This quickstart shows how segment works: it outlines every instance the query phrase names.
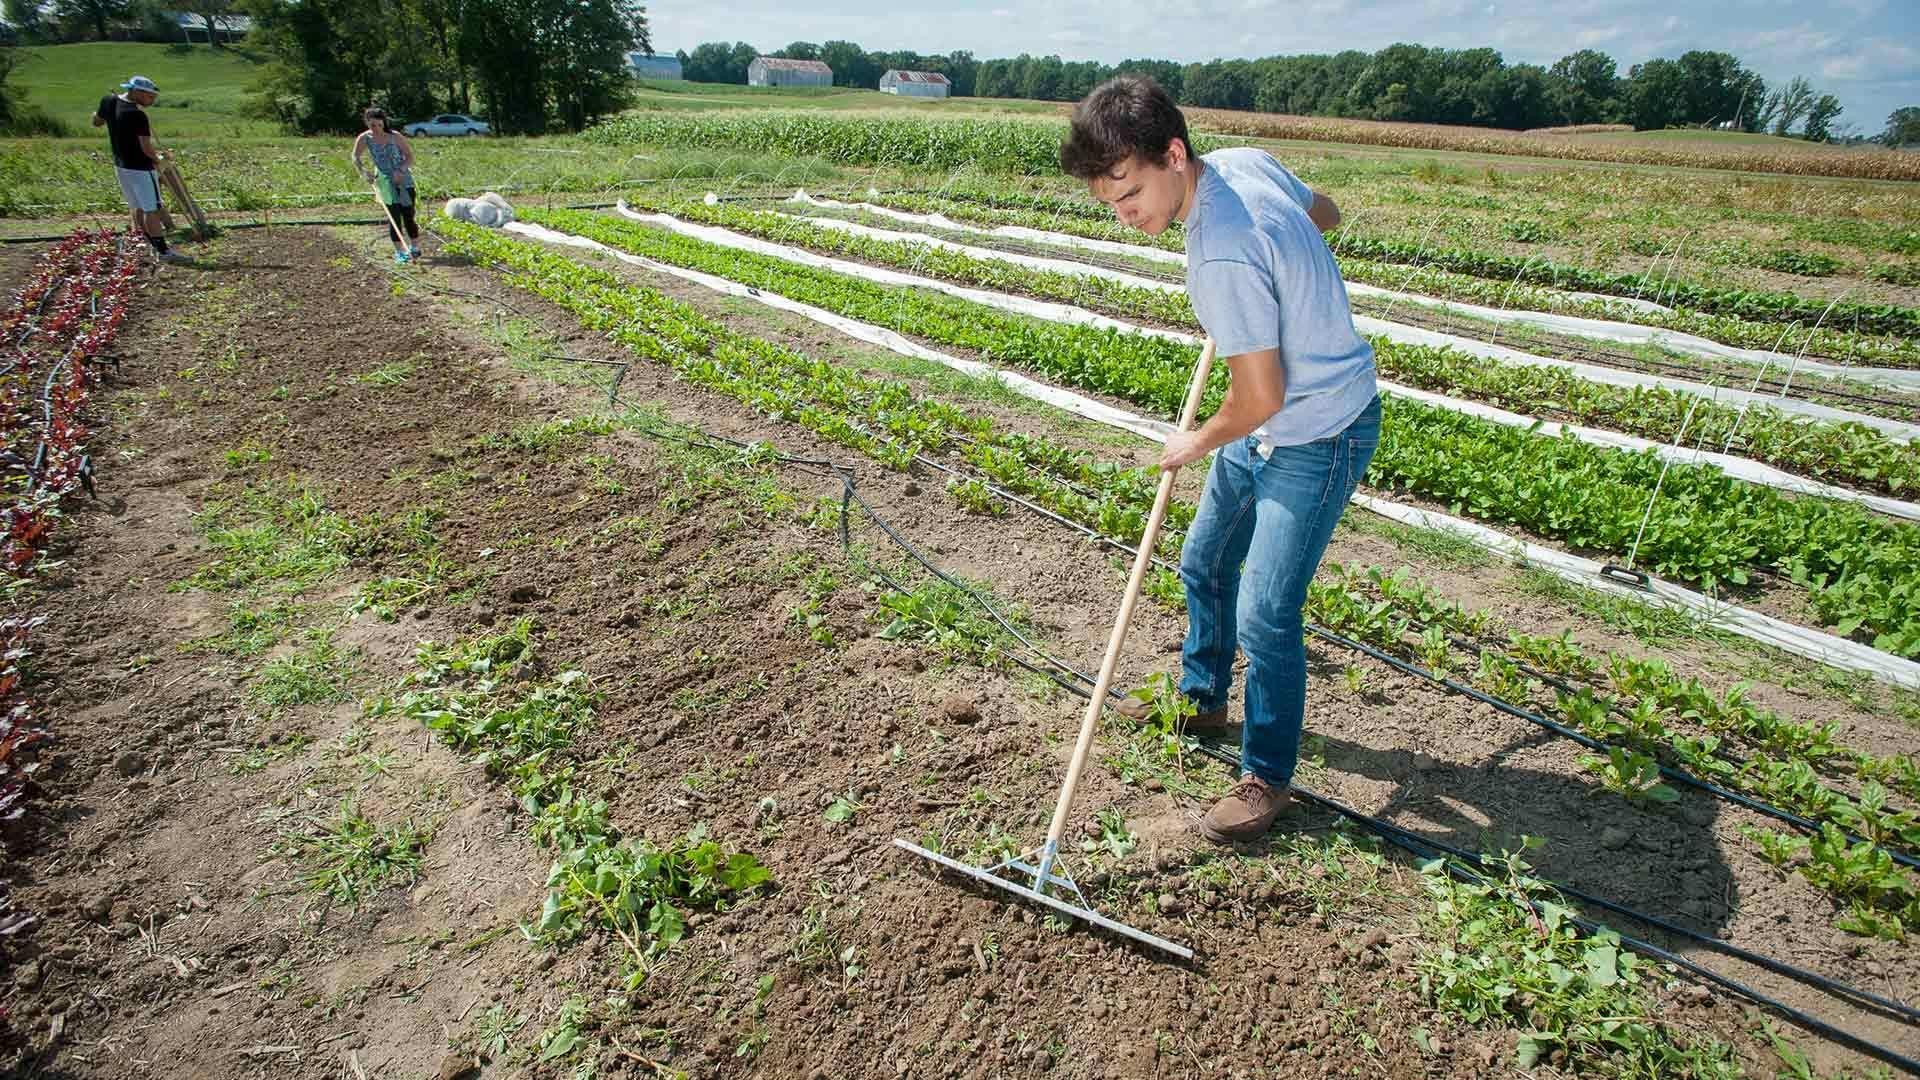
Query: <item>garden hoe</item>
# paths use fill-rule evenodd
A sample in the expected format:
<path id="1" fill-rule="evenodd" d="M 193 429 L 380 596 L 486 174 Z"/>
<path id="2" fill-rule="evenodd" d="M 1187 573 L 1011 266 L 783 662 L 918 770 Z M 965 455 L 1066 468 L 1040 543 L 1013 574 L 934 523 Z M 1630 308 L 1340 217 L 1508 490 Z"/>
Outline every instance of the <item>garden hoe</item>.
<path id="1" fill-rule="evenodd" d="M 157 164 L 158 178 L 186 214 L 191 224 L 193 238 L 197 241 L 204 241 L 210 234 L 210 229 L 203 211 L 188 190 L 176 162 L 170 157 L 164 157 Z"/>
<path id="2" fill-rule="evenodd" d="M 1067 827 L 1077 786 L 1085 766 L 1106 700 L 1170 499 L 1177 469 L 1162 473 L 1156 497 L 1139 546 L 1083 722 L 1067 770 L 1044 845 L 1035 850 L 986 868 L 971 866 L 902 839 L 895 838 L 895 846 L 1017 896 L 1188 960 L 1194 953 L 1186 947 L 1107 918 L 1094 910 L 1059 860 L 1062 839 Z M 1179 420 L 1179 431 L 1191 429 L 1215 359 L 1215 344 L 1209 337 L 1204 344 Z M 1070 891 L 1077 904 L 1049 894 L 1055 885 Z M 1003 876 L 1003 872 L 1030 879 L 1030 885 Z"/>

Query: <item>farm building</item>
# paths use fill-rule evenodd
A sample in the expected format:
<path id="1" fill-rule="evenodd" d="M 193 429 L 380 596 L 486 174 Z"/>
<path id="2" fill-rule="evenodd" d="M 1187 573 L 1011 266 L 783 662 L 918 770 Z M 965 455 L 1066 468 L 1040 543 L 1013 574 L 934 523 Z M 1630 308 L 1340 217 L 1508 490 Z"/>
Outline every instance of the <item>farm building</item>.
<path id="1" fill-rule="evenodd" d="M 890 69 L 880 79 L 878 88 L 881 92 L 907 96 L 938 98 L 948 97 L 950 92 L 950 82 L 944 74 L 936 73 Z"/>
<path id="2" fill-rule="evenodd" d="M 670 80 L 683 80 L 682 65 L 678 58 L 671 54 L 648 55 L 638 51 L 627 53 L 627 64 L 635 76 L 640 78 Z"/>
<path id="3" fill-rule="evenodd" d="M 833 73 L 831 67 L 821 61 L 788 59 L 771 57 L 756 57 L 748 66 L 748 86 L 817 86 L 828 87 L 833 85 Z"/>
<path id="4" fill-rule="evenodd" d="M 178 28 L 184 43 L 207 42 L 216 37 L 223 41 L 236 41 L 247 36 L 251 32 L 252 20 L 250 16 L 231 14 L 215 14 L 210 25 L 208 18 L 204 15 L 181 12 L 167 12 L 164 18 Z"/>

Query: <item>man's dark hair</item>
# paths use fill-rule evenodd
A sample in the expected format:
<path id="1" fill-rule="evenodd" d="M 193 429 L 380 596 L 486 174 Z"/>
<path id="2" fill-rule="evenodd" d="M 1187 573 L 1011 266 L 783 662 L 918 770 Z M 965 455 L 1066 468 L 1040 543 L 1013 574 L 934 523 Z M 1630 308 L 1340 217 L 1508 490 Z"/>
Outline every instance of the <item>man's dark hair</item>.
<path id="1" fill-rule="evenodd" d="M 1152 78 L 1141 75 L 1120 75 L 1096 87 L 1074 110 L 1069 138 L 1060 146 L 1060 166 L 1069 175 L 1084 181 L 1108 174 L 1116 166 L 1136 155 L 1154 165 L 1164 164 L 1169 147 L 1175 138 L 1192 151 L 1185 118 L 1170 96 Z"/>

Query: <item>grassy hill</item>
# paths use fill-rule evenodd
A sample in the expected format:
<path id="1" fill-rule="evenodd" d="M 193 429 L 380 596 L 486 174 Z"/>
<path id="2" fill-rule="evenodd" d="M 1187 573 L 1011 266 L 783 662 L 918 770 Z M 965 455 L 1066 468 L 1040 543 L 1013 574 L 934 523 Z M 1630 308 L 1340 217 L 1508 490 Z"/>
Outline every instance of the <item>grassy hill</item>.
<path id="1" fill-rule="evenodd" d="M 102 95 L 114 91 L 129 75 L 140 74 L 153 79 L 162 91 L 153 111 L 156 131 L 163 139 L 171 137 L 275 135 L 275 124 L 243 116 L 244 97 L 261 68 L 262 57 L 242 48 L 104 42 L 23 48 L 8 83 L 25 91 L 27 101 L 67 123 L 77 133 L 88 131 L 88 120 Z"/>

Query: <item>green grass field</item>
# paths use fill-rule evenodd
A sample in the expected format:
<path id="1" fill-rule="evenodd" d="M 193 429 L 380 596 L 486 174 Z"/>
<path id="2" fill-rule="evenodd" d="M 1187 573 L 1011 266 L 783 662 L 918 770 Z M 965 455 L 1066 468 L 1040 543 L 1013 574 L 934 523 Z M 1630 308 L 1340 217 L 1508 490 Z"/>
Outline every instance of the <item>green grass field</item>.
<path id="1" fill-rule="evenodd" d="M 1314 141 L 1259 141 L 1312 183 L 1338 198 L 1361 227 L 1519 257 L 1534 255 L 1631 272 L 1676 237 L 1688 236 L 1681 274 L 1727 284 L 1844 290 L 1869 263 L 1908 262 L 1919 253 L 1920 207 L 1914 183 L 1758 175 L 1733 171 Z M 0 231 L 13 236 L 55 233 L 66 215 L 120 215 L 103 133 L 85 126 L 98 97 L 135 72 L 153 77 L 164 91 L 152 117 L 158 140 L 177 153 L 193 191 L 210 210 L 294 212 L 331 205 L 349 212 L 370 198 L 348 162 L 349 136 L 297 137 L 244 114 L 248 88 L 260 72 L 260 58 L 242 50 L 135 44 L 86 44 L 26 50 L 13 78 L 32 102 L 72 124 L 75 137 L 0 140 Z M 705 147 L 604 145 L 565 135 L 541 138 L 416 139 L 421 197 L 430 200 L 494 188 L 517 198 L 610 199 L 614 192 L 684 181 L 685 193 L 820 190 L 938 186 L 945 178 Z M 1059 103 L 997 99 L 921 100 L 846 88 L 752 88 L 734 85 L 644 81 L 635 108 L 658 112 L 822 111 L 864 117 L 1061 119 Z M 1674 131 L 1567 136 L 1625 147 L 1715 145 L 1765 151 L 1806 143 L 1735 133 Z M 1762 254 L 1788 248 L 1833 256 L 1844 269 L 1824 281 L 1764 279 L 1744 271 Z M 1026 182 L 1054 194 L 1075 195 L 1078 186 L 1052 175 Z M 1803 212 L 1809 198 L 1846 205 L 1847 213 L 1810 218 Z M 1906 303 L 1908 294 L 1868 282 L 1862 294 Z M 1516 221 L 1533 230 L 1525 236 L 1509 235 Z"/>
<path id="2" fill-rule="evenodd" d="M 89 120 L 102 95 L 113 92 L 129 75 L 140 74 L 153 79 L 162 91 L 152 113 L 156 134 L 172 138 L 267 136 L 279 134 L 276 124 L 244 115 L 245 94 L 261 67 L 261 56 L 243 49 L 112 42 L 20 48 L 19 64 L 8 81 L 26 91 L 28 103 L 40 107 L 80 133 L 90 131 Z"/>

